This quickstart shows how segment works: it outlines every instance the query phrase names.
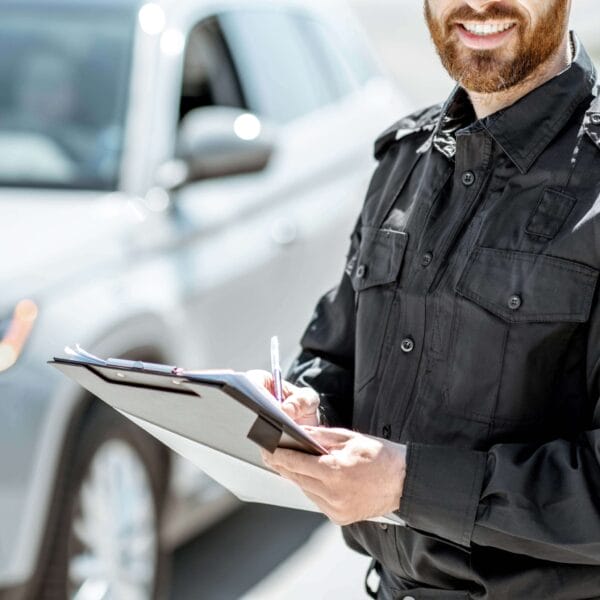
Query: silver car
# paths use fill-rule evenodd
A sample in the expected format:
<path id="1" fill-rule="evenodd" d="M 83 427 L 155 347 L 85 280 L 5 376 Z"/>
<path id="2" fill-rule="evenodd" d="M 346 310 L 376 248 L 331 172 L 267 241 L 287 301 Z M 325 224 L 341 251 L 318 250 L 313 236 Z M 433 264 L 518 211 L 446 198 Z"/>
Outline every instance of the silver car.
<path id="1" fill-rule="evenodd" d="M 371 149 L 375 135 L 405 111 L 404 101 L 378 67 L 350 15 L 339 6 L 325 12 L 297 2 L 179 0 L 142 4 L 132 0 L 4 0 L 0 5 L 0 249 L 0 585 L 2 598 L 147 599 L 164 593 L 169 551 L 235 506 L 234 500 L 213 482 L 55 372 L 45 361 L 75 342 L 103 356 L 129 357 L 190 367 L 262 368 L 268 366 L 269 335 L 279 334 L 284 359 L 291 360 L 317 296 L 337 282 L 350 231 L 373 167 Z"/>

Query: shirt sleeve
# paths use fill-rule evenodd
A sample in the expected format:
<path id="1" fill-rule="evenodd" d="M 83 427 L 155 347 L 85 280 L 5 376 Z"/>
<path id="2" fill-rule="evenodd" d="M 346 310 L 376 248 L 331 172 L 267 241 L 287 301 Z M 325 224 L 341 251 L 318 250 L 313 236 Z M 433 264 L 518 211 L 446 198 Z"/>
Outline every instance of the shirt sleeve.
<path id="1" fill-rule="evenodd" d="M 292 364 L 286 376 L 287 380 L 300 386 L 309 386 L 315 389 L 319 394 L 321 402 L 320 411 L 321 423 L 327 426 L 350 428 L 352 420 L 355 335 L 355 298 L 350 276 L 355 266 L 360 240 L 360 232 L 361 218 L 359 217 L 352 233 L 347 258 L 345 271 L 339 284 L 320 298 L 310 321 L 301 339 L 301 352 Z"/>
<path id="2" fill-rule="evenodd" d="M 596 305 L 589 332 L 587 368 L 589 398 L 593 398 L 589 427 L 573 439 L 559 439 L 540 444 L 498 444 L 483 452 L 419 444 L 408 444 L 405 488 L 398 514 L 412 527 L 468 547 L 472 543 L 555 562 L 588 565 L 600 565 L 600 403 L 599 399 L 600 343 L 600 316 Z M 581 403 L 588 403 L 588 398 L 580 398 Z"/>

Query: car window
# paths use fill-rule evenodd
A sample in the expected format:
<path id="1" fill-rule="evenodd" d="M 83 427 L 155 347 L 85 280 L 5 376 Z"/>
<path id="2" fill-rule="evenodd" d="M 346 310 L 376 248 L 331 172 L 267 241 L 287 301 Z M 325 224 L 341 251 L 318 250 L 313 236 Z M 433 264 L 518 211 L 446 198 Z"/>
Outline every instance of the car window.
<path id="1" fill-rule="evenodd" d="M 371 79 L 382 76 L 382 72 L 362 34 L 361 34 L 351 27 L 335 27 L 328 27 L 327 35 L 334 42 L 336 47 L 343 55 L 344 62 L 350 69 L 355 79 L 361 86 Z"/>
<path id="2" fill-rule="evenodd" d="M 228 47 L 223 36 L 219 22 L 216 17 L 211 17 L 197 24 L 189 34 L 185 53 L 180 104 L 180 120 L 191 110 L 205 106 L 226 106 L 242 108 L 246 108 L 243 95 Z"/>
<path id="3" fill-rule="evenodd" d="M 307 48 L 298 25 L 287 11 L 267 9 L 242 10 L 225 13 L 221 18 L 223 29 L 232 50 L 233 59 L 237 67 L 247 101 L 251 110 L 278 122 L 286 122 L 317 109 L 331 100 L 331 93 Z"/>
<path id="4" fill-rule="evenodd" d="M 108 190 L 117 188 L 124 134 L 129 85 L 129 74 L 135 24 L 135 12 L 129 9 L 92 7 L 73 7 L 68 10 L 53 6 L 10 3 L 0 7 L 0 156 L 0 185 L 32 187 L 83 188 Z"/>
<path id="5" fill-rule="evenodd" d="M 353 72 L 341 47 L 339 37 L 326 24 L 314 18 L 298 16 L 298 23 L 307 39 L 307 44 L 317 65 L 324 71 L 324 75 L 333 88 L 334 99 L 338 99 L 349 94 L 358 87 L 359 80 Z"/>

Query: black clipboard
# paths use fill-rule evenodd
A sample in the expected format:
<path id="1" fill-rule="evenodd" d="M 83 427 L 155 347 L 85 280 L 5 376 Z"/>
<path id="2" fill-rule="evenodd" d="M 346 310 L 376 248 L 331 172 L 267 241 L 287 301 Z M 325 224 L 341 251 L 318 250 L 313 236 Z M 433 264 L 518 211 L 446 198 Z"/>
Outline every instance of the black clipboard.
<path id="1" fill-rule="evenodd" d="M 230 371 L 216 372 L 186 371 L 161 365 L 147 366 L 140 362 L 123 361 L 122 365 L 94 364 L 86 360 L 56 357 L 48 363 L 109 405 L 130 418 L 139 419 L 242 461 L 264 468 L 259 447 L 272 452 L 278 447 L 289 448 L 315 455 L 327 454 L 326 450 L 310 437 L 307 432 L 293 422 L 269 397 L 268 392 L 259 389 L 242 373 Z"/>

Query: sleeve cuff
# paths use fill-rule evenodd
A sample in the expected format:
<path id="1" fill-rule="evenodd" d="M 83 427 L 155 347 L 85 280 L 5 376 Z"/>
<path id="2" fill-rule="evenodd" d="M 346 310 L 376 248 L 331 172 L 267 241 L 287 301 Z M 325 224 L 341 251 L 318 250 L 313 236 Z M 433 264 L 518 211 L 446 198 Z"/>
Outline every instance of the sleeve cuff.
<path id="1" fill-rule="evenodd" d="M 410 527 L 430 533 L 469 548 L 476 517 L 486 466 L 487 453 L 465 449 L 409 443 L 406 458 L 407 468 L 400 508 L 397 513 Z"/>

